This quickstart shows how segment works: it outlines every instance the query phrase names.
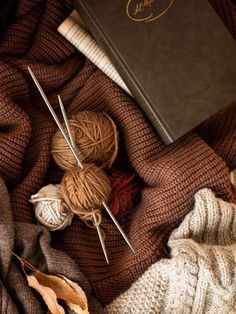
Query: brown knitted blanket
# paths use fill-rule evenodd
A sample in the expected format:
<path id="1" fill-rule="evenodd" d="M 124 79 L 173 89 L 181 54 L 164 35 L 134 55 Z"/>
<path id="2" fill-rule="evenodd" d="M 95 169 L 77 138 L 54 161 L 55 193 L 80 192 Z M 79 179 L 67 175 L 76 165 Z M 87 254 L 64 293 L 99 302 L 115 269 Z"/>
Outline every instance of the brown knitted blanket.
<path id="1" fill-rule="evenodd" d="M 46 108 L 27 71 L 29 64 L 41 83 L 54 107 L 58 109 L 57 96 L 59 92 L 70 111 L 87 109 L 92 110 L 103 110 L 110 114 L 117 124 L 121 135 L 121 152 L 116 165 L 125 169 L 132 166 L 145 184 L 139 206 L 130 213 L 119 220 L 137 250 L 135 255 L 131 252 L 110 220 L 104 216 L 103 227 L 106 233 L 106 243 L 111 263 L 107 267 L 100 247 L 96 232 L 87 228 L 76 218 L 72 226 L 63 231 L 53 234 L 53 246 L 69 254 L 75 260 L 91 282 L 96 294 L 103 303 L 108 303 L 122 291 L 126 289 L 154 262 L 166 254 L 165 244 L 170 233 L 190 210 L 195 192 L 201 188 L 210 188 L 225 200 L 234 201 L 234 192 L 228 178 L 228 171 L 236 167 L 236 107 L 235 103 L 171 146 L 164 145 L 134 101 L 130 98 L 102 73 L 80 55 L 56 30 L 59 25 L 72 9 L 70 1 L 52 0 L 21 0 L 13 5 L 13 15 L 10 4 L 4 12 L 5 30 L 1 30 L 0 55 L 0 174 L 4 177 L 11 192 L 13 214 L 15 222 L 30 223 L 35 222 L 33 212 L 28 200 L 32 194 L 45 184 L 60 181 L 61 173 L 51 160 L 50 151 L 50 143 L 55 126 Z M 229 0 L 210 0 L 234 37 L 236 37 L 236 6 Z"/>

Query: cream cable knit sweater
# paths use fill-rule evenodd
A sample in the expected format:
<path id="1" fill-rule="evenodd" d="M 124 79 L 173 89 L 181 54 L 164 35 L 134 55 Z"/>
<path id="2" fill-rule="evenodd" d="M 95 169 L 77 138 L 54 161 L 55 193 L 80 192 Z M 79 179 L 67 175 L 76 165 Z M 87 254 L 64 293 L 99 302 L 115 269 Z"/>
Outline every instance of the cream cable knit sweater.
<path id="1" fill-rule="evenodd" d="M 168 243 L 171 249 L 171 259 L 165 259 L 158 262 L 153 265 L 132 285 L 130 289 L 113 301 L 105 310 L 105 314 L 145 314 L 170 313 L 181 314 L 196 313 L 229 314 L 236 313 L 236 205 L 225 202 L 215 197 L 211 190 L 207 189 L 203 189 L 196 193 L 194 209 L 187 215 L 179 227 L 171 235 Z"/>

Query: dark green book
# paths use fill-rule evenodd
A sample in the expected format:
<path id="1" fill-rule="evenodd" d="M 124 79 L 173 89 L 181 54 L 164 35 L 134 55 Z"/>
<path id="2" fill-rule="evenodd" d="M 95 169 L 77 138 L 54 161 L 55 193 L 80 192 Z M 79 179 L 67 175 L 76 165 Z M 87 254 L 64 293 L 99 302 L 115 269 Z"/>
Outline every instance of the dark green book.
<path id="1" fill-rule="evenodd" d="M 169 144 L 183 135 L 217 112 L 236 98 L 236 44 L 231 35 L 207 0 L 146 0 L 142 1 L 122 0 L 75 0 L 74 4 L 80 15 L 95 38 L 104 49 L 140 106 L 159 133 L 165 143 Z"/>

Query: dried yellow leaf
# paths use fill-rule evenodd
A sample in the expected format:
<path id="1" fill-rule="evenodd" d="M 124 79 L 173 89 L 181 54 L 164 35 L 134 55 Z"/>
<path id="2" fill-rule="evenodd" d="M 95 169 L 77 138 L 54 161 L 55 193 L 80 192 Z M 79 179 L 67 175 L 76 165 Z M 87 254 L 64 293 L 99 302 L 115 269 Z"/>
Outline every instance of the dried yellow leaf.
<path id="1" fill-rule="evenodd" d="M 34 274 L 37 279 L 38 279 L 39 283 L 52 289 L 55 293 L 58 299 L 61 299 L 65 301 L 68 306 L 69 307 L 75 311 L 75 313 L 80 314 L 88 314 L 88 305 L 86 296 L 84 292 L 80 286 L 76 283 L 63 276 L 59 275 L 47 275 L 37 270 Z"/>
<path id="2" fill-rule="evenodd" d="M 72 289 L 78 294 L 80 295 L 80 300 L 82 305 L 80 310 L 78 306 L 75 302 L 66 301 L 67 304 L 69 308 L 73 310 L 75 313 L 80 314 L 89 314 L 88 308 L 88 304 L 86 295 L 80 286 L 76 283 L 70 280 L 66 277 L 61 275 L 57 275 L 60 277 L 64 279 L 71 288 Z"/>
<path id="3" fill-rule="evenodd" d="M 57 297 L 55 293 L 52 289 L 41 284 L 39 282 L 35 277 L 35 276 L 30 275 L 32 276 L 27 276 L 27 279 L 29 286 L 33 288 L 41 295 L 49 310 L 52 314 L 65 314 L 65 312 L 63 308 L 59 305 L 57 301 Z"/>
<path id="4" fill-rule="evenodd" d="M 76 283 L 61 275 L 48 275 L 41 272 L 28 262 L 13 252 L 11 253 L 20 261 L 23 271 L 26 275 L 29 286 L 33 288 L 39 292 L 49 309 L 52 314 L 64 314 L 65 312 L 63 308 L 58 304 L 57 299 L 62 299 L 67 305 L 71 309 L 78 314 L 89 314 L 88 308 L 88 304 L 87 300 L 86 295 L 81 287 Z M 32 272 L 32 275 L 28 275 L 28 271 Z"/>

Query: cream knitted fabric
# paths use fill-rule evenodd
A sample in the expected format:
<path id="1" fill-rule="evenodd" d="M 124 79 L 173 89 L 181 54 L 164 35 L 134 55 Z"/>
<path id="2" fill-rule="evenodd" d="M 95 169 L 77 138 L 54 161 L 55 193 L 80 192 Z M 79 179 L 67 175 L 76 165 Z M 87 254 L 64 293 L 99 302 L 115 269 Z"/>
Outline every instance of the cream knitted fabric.
<path id="1" fill-rule="evenodd" d="M 225 202 L 215 197 L 211 190 L 207 189 L 201 189 L 195 196 L 195 203 L 194 208 L 185 218 L 179 227 L 171 235 L 168 243 L 171 249 L 171 258 L 161 260 L 153 265 L 124 293 L 117 298 L 109 305 L 105 309 L 105 314 L 144 314 L 171 313 L 180 314 L 196 313 L 229 314 L 236 313 L 236 205 Z"/>

